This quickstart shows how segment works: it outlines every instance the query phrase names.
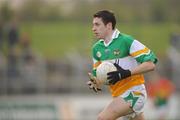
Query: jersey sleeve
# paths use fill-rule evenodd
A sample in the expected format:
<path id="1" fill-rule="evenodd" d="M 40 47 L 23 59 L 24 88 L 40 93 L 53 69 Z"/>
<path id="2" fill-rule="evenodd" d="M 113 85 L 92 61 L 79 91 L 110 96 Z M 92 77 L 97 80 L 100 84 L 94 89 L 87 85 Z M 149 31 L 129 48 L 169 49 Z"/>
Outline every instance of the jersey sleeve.
<path id="1" fill-rule="evenodd" d="M 148 48 L 137 40 L 133 40 L 133 41 L 130 46 L 129 53 L 132 57 L 136 59 L 137 62 L 141 63 L 149 61 L 152 61 L 153 63 L 157 63 L 158 59 L 157 61 L 157 58 L 153 52 Z"/>

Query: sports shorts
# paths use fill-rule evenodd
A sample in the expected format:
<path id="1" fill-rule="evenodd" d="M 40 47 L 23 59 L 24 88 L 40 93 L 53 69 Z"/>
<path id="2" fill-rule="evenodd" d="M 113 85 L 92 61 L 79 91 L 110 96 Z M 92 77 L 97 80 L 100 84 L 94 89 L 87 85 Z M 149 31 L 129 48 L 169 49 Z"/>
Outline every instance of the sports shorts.
<path id="1" fill-rule="evenodd" d="M 134 112 L 126 116 L 126 117 L 130 118 L 134 118 L 137 115 L 143 112 L 144 106 L 147 99 L 147 93 L 145 87 L 145 85 L 144 84 L 140 84 L 142 85 L 135 86 L 129 89 L 121 95 L 118 97 L 122 97 L 125 101 L 130 103 L 131 104 L 131 108 L 132 108 Z"/>

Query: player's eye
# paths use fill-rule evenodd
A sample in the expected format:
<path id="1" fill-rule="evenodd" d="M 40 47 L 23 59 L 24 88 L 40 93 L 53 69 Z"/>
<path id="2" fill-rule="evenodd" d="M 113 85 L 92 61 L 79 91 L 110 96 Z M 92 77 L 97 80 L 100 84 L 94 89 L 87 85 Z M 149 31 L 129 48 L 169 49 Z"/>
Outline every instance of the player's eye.
<path id="1" fill-rule="evenodd" d="M 100 24 L 99 23 L 95 23 L 95 26 L 99 26 Z"/>

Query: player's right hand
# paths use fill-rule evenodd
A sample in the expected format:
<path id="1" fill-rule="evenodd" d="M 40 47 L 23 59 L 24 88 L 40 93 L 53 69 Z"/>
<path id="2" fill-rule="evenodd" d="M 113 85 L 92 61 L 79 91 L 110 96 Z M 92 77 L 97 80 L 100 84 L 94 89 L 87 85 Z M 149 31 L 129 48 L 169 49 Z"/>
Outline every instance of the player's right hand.
<path id="1" fill-rule="evenodd" d="M 95 76 L 94 76 L 90 73 L 88 73 L 88 75 L 90 79 L 87 83 L 87 84 L 91 90 L 92 88 L 94 92 L 98 93 L 100 90 L 101 92 L 101 90 L 98 85 L 97 82 L 97 80 Z"/>

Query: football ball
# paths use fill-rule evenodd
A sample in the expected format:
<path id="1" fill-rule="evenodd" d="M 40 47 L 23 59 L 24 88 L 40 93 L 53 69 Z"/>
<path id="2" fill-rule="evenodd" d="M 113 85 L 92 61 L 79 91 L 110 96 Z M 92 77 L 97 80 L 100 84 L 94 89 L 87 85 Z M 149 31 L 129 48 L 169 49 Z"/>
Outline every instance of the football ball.
<path id="1" fill-rule="evenodd" d="M 107 82 L 107 73 L 110 72 L 118 70 L 117 69 L 114 65 L 113 63 L 106 61 L 102 62 L 97 68 L 96 71 L 96 75 L 98 80 L 103 81 L 104 84 L 108 83 Z"/>

